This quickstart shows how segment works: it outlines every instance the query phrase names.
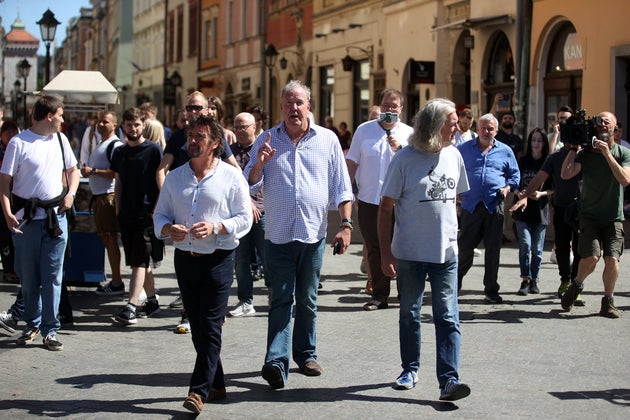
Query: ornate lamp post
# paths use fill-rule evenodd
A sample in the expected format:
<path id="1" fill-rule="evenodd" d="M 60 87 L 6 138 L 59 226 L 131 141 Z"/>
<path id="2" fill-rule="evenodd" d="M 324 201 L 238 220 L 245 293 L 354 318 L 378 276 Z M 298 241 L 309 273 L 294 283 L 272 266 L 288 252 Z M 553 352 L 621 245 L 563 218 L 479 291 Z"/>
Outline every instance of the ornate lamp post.
<path id="1" fill-rule="evenodd" d="M 19 94 L 21 87 L 21 83 L 19 80 L 15 80 L 14 85 L 14 92 L 13 113 L 13 118 L 16 122 L 18 119 L 18 110 L 19 108 L 18 104 L 19 98 Z"/>
<path id="2" fill-rule="evenodd" d="M 273 44 L 269 44 L 264 52 L 265 65 L 268 69 L 269 73 L 269 104 L 268 111 L 269 115 L 270 127 L 273 126 L 274 122 L 272 115 L 272 87 L 272 72 L 279 54 L 277 50 Z"/>
<path id="3" fill-rule="evenodd" d="M 37 23 L 40 27 L 41 37 L 45 44 L 46 49 L 45 68 L 45 86 L 50 80 L 50 46 L 55 37 L 56 30 L 57 26 L 61 23 L 55 18 L 54 13 L 47 9 L 43 16 Z"/>
<path id="4" fill-rule="evenodd" d="M 17 64 L 17 72 L 19 76 L 23 78 L 24 82 L 23 97 L 23 106 L 24 126 L 28 126 L 27 119 L 28 113 L 27 115 L 26 101 L 27 79 L 30 73 L 31 66 L 27 59 L 25 58 Z"/>

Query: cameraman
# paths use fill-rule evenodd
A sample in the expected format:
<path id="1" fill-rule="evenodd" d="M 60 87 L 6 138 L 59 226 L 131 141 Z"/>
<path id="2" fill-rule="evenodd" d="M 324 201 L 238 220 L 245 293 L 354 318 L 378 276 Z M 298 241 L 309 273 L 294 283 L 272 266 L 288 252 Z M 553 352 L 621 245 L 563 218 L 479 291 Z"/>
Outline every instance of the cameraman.
<path id="1" fill-rule="evenodd" d="M 578 248 L 581 259 L 579 263 L 577 275 L 561 299 L 562 308 L 566 311 L 570 311 L 577 297 L 583 291 L 583 283 L 587 276 L 592 273 L 603 251 L 605 268 L 603 272 L 604 294 L 601 304 L 600 316 L 615 318 L 620 317 L 620 312 L 614 305 L 613 295 L 615 284 L 619 274 L 619 266 L 618 262 L 624 247 L 623 224 L 623 188 L 630 183 L 630 150 L 614 143 L 614 129 L 617 123 L 615 116 L 609 112 L 603 112 L 598 115 L 599 119 L 595 128 L 597 136 L 592 140 L 592 146 L 581 150 L 581 146 L 572 144 L 562 166 L 561 178 L 570 179 L 582 172 L 583 184 L 581 196 L 579 220 L 580 234 L 578 244 Z"/>

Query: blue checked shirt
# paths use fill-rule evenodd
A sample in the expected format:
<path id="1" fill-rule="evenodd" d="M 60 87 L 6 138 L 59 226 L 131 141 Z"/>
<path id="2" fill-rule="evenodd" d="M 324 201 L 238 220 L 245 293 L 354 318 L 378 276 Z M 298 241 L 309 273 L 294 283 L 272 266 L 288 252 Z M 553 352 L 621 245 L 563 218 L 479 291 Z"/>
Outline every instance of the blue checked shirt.
<path id="1" fill-rule="evenodd" d="M 267 133 L 271 132 L 270 146 L 276 151 L 272 159 L 264 167 L 261 178 L 256 184 L 250 186 L 250 194 L 254 195 L 264 183 L 264 202 L 266 223 L 265 238 L 275 244 L 281 244 L 297 241 L 305 243 L 315 243 L 325 237 L 327 226 L 327 213 L 330 206 L 338 207 L 340 203 L 353 200 L 351 185 L 343 153 L 337 137 L 333 132 L 323 127 L 311 124 L 306 135 L 295 146 L 286 132 L 284 122 L 259 135 L 250 152 L 251 159 L 244 171 L 245 178 L 249 179 L 249 174 L 256 161 L 259 148 L 266 141 Z"/>

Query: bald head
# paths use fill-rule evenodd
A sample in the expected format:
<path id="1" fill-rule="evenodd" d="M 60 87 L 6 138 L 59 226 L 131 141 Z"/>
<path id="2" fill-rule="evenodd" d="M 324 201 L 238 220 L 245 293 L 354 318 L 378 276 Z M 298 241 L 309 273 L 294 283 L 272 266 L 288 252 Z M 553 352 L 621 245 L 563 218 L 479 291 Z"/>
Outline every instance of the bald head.
<path id="1" fill-rule="evenodd" d="M 246 147 L 250 145 L 255 141 L 256 137 L 256 122 L 255 118 L 252 114 L 245 112 L 238 114 L 234 119 L 234 126 L 233 126 L 237 141 L 241 146 Z"/>

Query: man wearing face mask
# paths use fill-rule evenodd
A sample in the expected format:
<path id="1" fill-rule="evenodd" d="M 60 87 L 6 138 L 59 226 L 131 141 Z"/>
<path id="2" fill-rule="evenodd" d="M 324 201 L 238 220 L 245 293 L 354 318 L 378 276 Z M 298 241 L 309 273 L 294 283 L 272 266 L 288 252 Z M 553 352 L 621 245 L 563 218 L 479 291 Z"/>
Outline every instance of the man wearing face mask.
<path id="1" fill-rule="evenodd" d="M 387 300 L 390 294 L 391 277 L 384 274 L 381 269 L 381 258 L 377 228 L 377 222 L 378 210 L 381 197 L 381 187 L 390 163 L 395 154 L 408 144 L 408 139 L 413 133 L 413 128 L 399 121 L 399 115 L 403 107 L 403 96 L 401 92 L 392 88 L 384 90 L 381 94 L 380 111 L 380 118 L 368 121 L 360 125 L 355 132 L 346 160 L 351 181 L 356 181 L 358 189 L 358 214 L 359 224 L 367 251 L 369 268 L 372 278 L 372 297 L 362 308 L 368 311 L 388 308 Z"/>
<path id="2" fill-rule="evenodd" d="M 614 143 L 614 129 L 617 123 L 615 116 L 609 112 L 601 112 L 596 122 L 597 138 L 592 140 L 592 147 L 581 150 L 579 145 L 572 145 L 562 165 L 561 178 L 570 179 L 581 173 L 583 182 L 580 200 L 579 225 L 580 231 L 578 246 L 580 257 L 577 274 L 566 292 L 561 299 L 562 308 L 566 311 L 570 311 L 574 305 L 578 295 L 582 293 L 584 280 L 593 272 L 603 253 L 605 267 L 602 275 L 604 287 L 604 295 L 601 301 L 600 315 L 609 318 L 619 318 L 621 314 L 614 304 L 613 293 L 619 273 L 619 260 L 624 248 L 623 215 L 623 187 L 630 185 L 630 150 Z"/>

